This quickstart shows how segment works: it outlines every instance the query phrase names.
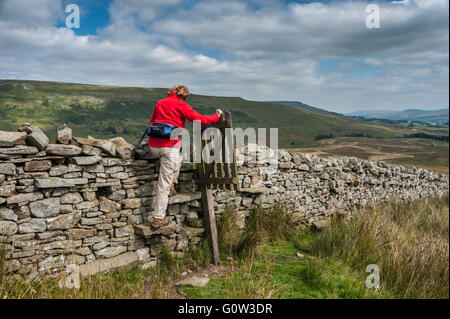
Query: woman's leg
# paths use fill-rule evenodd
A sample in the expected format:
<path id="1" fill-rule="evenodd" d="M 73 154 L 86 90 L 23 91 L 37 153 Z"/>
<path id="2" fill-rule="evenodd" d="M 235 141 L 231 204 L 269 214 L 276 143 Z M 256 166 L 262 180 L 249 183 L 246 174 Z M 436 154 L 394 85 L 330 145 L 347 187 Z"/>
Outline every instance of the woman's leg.
<path id="1" fill-rule="evenodd" d="M 181 166 L 182 161 L 182 157 L 178 148 L 166 147 L 162 147 L 160 151 L 161 153 L 160 160 L 160 168 L 155 200 L 154 207 L 154 212 L 153 217 L 157 219 L 164 219 L 166 215 L 166 212 L 168 204 L 168 199 L 170 191 L 171 186 L 174 181 L 177 177 Z"/>
<path id="2" fill-rule="evenodd" d="M 181 152 L 179 152 L 178 160 L 177 161 L 176 174 L 175 174 L 173 182 L 171 186 L 170 195 L 171 196 L 176 194 L 175 188 L 175 184 L 178 184 L 178 179 L 181 167 L 183 160 L 183 156 Z"/>

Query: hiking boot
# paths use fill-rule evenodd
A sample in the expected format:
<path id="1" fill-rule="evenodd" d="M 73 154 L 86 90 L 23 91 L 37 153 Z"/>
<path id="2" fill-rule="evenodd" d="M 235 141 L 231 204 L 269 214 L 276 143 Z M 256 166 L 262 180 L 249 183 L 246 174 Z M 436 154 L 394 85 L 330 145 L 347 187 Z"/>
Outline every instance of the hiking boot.
<path id="1" fill-rule="evenodd" d="M 151 225 L 153 228 L 157 228 L 168 225 L 168 220 L 166 219 L 161 219 L 153 218 Z"/>

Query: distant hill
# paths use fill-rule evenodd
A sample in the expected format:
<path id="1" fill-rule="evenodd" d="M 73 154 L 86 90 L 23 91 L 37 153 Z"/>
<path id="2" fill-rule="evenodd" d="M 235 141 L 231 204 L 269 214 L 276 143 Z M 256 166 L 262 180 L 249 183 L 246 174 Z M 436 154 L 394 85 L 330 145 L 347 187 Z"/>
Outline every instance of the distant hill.
<path id="1" fill-rule="evenodd" d="M 166 96 L 166 89 L 158 88 L 120 87 L 52 82 L 14 80 L 0 80 L 0 130 L 16 130 L 18 125 L 24 122 L 29 122 L 43 128 L 50 138 L 54 138 L 56 125 L 67 123 L 73 130 L 75 136 L 85 136 L 90 135 L 100 138 L 109 138 L 121 135 L 131 142 L 135 142 L 141 136 L 147 125 L 156 102 Z M 234 126 L 244 128 L 279 128 L 279 147 L 307 147 L 317 145 L 319 139 L 328 137 L 351 136 L 367 136 L 380 138 L 403 136 L 407 131 L 396 128 L 337 115 L 315 108 L 308 109 L 271 102 L 255 102 L 236 97 L 222 97 L 193 95 L 187 101 L 193 108 L 203 114 L 213 114 L 218 107 L 231 112 Z"/>
<path id="2" fill-rule="evenodd" d="M 305 104 L 301 102 L 295 101 L 273 101 L 271 102 L 285 105 L 299 108 L 305 110 L 319 113 L 328 114 L 339 116 L 343 116 L 343 114 L 335 112 L 328 111 L 320 108 L 315 107 Z"/>
<path id="3" fill-rule="evenodd" d="M 449 120 L 449 108 L 445 109 L 432 110 L 412 109 L 408 109 L 401 111 L 377 110 L 358 111 L 353 113 L 345 114 L 348 116 L 352 116 L 368 118 L 385 119 L 391 120 L 406 121 L 418 121 L 430 123 L 447 123 Z"/>

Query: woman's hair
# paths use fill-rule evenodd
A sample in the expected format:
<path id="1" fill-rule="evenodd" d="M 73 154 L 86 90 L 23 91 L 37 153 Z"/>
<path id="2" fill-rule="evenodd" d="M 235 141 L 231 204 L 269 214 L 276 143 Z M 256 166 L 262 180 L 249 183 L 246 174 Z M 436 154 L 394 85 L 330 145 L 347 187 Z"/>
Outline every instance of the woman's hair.
<path id="1" fill-rule="evenodd" d="M 175 94 L 184 100 L 190 95 L 189 91 L 187 87 L 183 85 L 175 85 L 167 91 L 167 94 Z"/>

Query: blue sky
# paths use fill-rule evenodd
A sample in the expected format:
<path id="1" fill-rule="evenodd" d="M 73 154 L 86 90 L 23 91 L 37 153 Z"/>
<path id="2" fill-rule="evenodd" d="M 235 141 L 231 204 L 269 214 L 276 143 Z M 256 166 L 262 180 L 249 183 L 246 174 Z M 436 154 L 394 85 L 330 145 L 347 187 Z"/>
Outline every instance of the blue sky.
<path id="1" fill-rule="evenodd" d="M 236 96 L 256 100 L 295 100 L 326 109 L 345 113 L 365 109 L 391 109 L 420 108 L 431 109 L 448 107 L 448 0 L 357 1 L 215 0 L 45 0 L 0 0 L 0 78 L 12 78 L 74 82 L 124 86 L 167 87 L 179 83 L 187 84 L 195 94 Z M 68 29 L 65 24 L 67 4 L 78 4 L 81 13 L 79 29 Z M 367 17 L 366 7 L 375 3 L 380 9 L 380 28 L 369 29 L 364 25 Z"/>

